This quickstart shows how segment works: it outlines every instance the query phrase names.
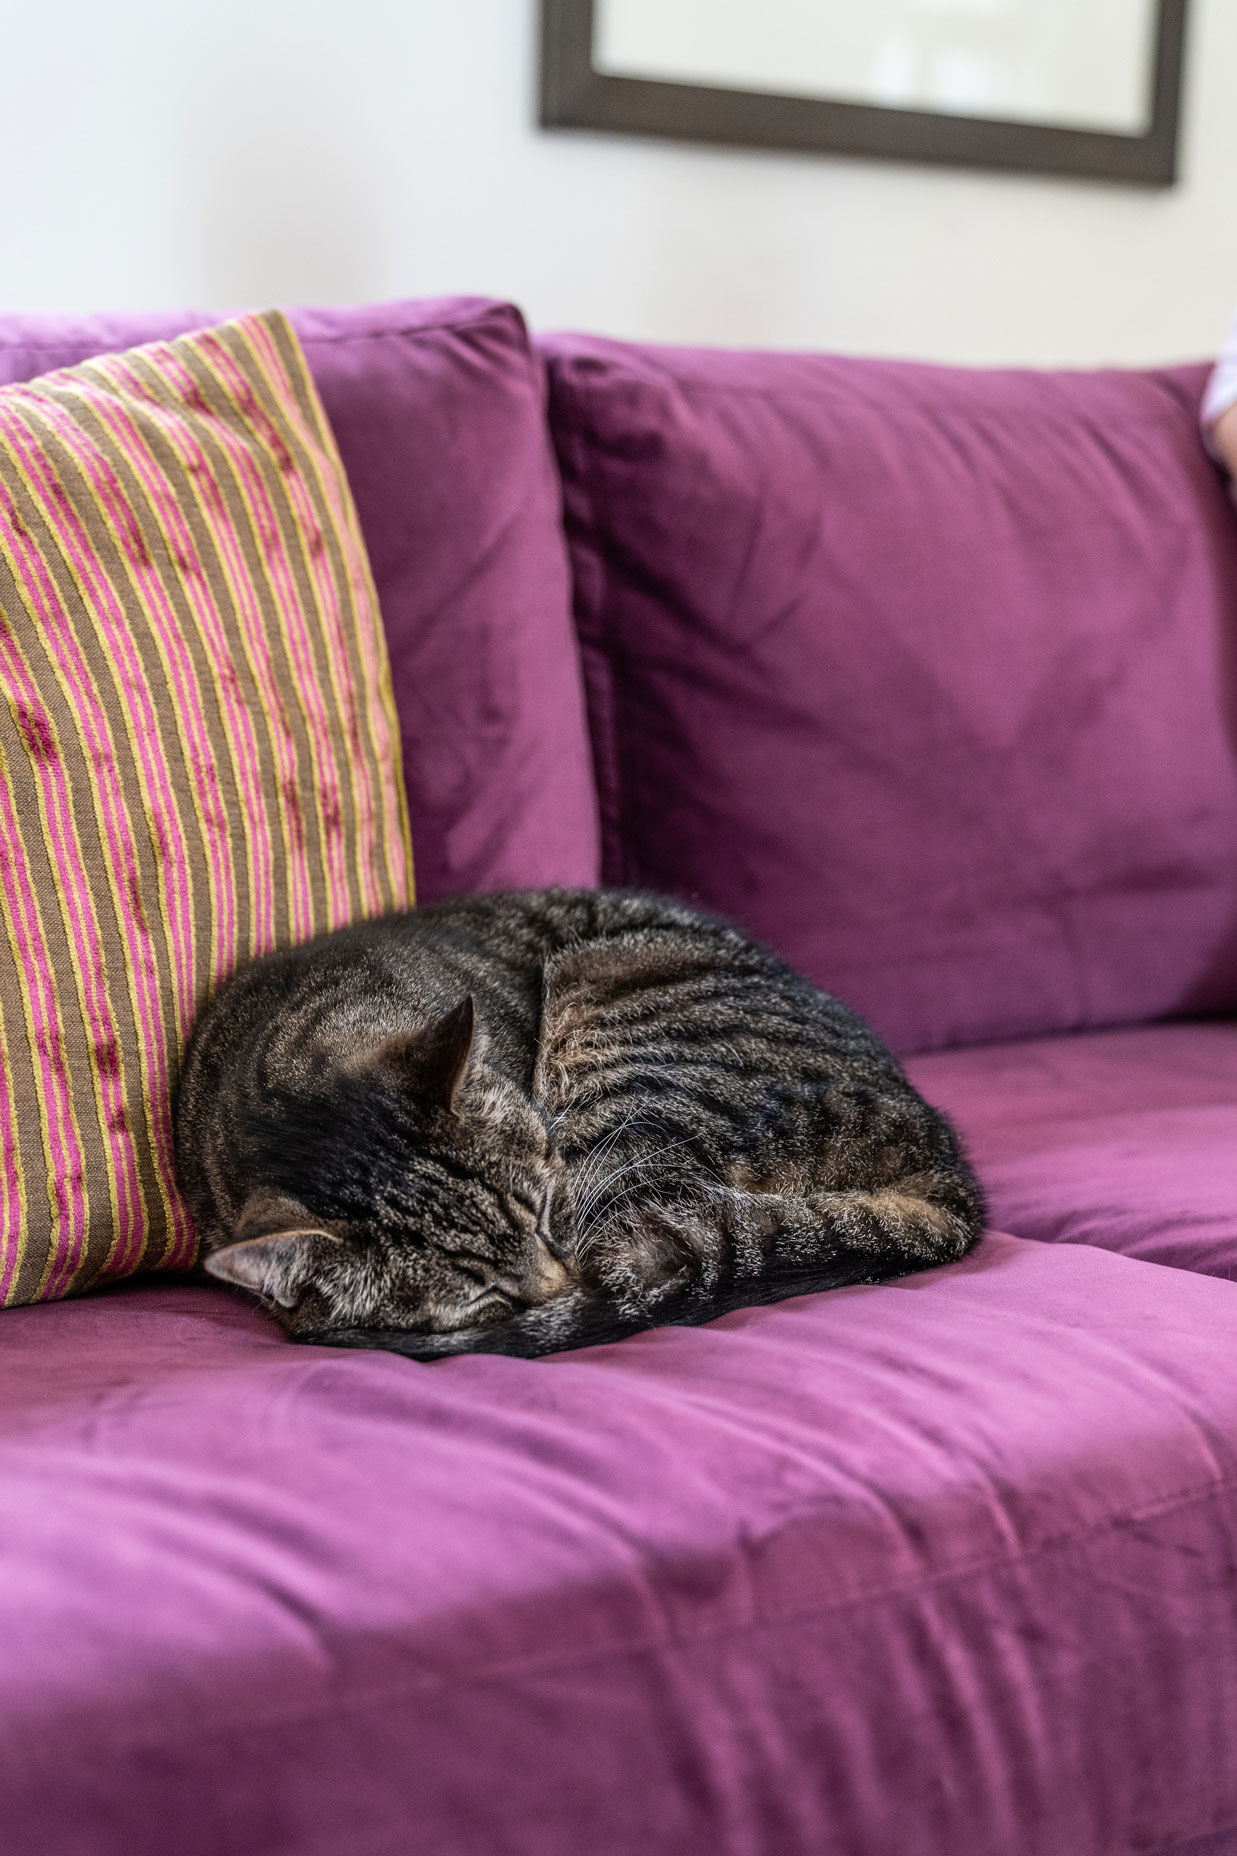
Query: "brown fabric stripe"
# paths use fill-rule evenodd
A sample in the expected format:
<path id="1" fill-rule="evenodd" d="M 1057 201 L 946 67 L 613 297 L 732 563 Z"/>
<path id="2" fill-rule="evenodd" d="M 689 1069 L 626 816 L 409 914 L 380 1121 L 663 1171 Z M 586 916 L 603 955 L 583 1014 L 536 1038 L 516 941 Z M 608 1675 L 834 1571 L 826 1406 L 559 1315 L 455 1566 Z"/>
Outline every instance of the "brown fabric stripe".
<path id="1" fill-rule="evenodd" d="M 379 612 L 378 597 L 358 520 L 330 428 L 313 388 L 302 350 L 286 322 L 265 330 L 298 392 L 298 401 L 311 400 L 309 424 L 320 442 L 316 448 L 292 446 L 303 471 L 315 479 L 325 502 L 338 511 L 338 522 L 323 531 L 328 557 L 339 584 L 349 589 L 348 621 L 343 628 L 343 643 L 355 688 L 363 694 L 355 709 L 359 726 L 350 745 L 354 758 L 363 757 L 375 812 L 379 860 L 387 882 L 393 881 L 395 870 L 412 870 L 412 848 L 403 781 L 393 795 L 388 784 L 393 759 L 398 764 L 399 726 L 387 653 L 365 651 L 358 611 Z M 252 346 L 253 333 L 246 331 L 243 339 Z M 347 559 L 342 543 L 349 543 Z"/>
<path id="2" fill-rule="evenodd" d="M 0 938 L 0 1033 L 26 1209 L 22 1230 L 0 1232 L 0 1267 L 23 1245 L 7 1301 L 64 1293 L 138 1266 L 186 1261 L 184 1211 L 171 1174 L 167 1091 L 187 1021 L 226 969 L 255 952 L 371 910 L 411 902 L 411 869 L 395 715 L 372 578 L 331 432 L 290 325 L 276 314 L 91 363 L 25 388 L 0 389 L 0 621 L 38 695 L 30 713 L 0 665 L 0 800 L 19 809 L 17 825 L 42 927 L 55 1053 L 30 1043 L 32 974 L 15 957 L 11 931 Z M 65 1138 L 80 1156 L 80 1177 L 58 1177 L 55 1156 Z M 64 1249 L 71 1229 L 83 1228 L 86 1248 L 74 1267 Z M 62 861 L 65 848 L 81 859 L 79 878 Z"/>

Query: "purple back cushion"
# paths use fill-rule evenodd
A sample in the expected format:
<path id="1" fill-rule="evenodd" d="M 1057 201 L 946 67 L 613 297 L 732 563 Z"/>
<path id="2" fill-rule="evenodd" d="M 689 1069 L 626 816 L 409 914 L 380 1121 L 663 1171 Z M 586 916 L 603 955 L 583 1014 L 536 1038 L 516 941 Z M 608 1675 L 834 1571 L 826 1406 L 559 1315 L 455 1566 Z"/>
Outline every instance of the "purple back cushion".
<path id="1" fill-rule="evenodd" d="M 1237 523 L 1197 437 L 1196 408 L 1206 370 L 1080 374 L 981 372 L 837 358 L 664 349 L 557 336 L 544 342 L 597 758 L 606 879 L 670 891 L 728 914 L 865 1013 L 898 1048 L 910 1049 L 1229 1008 L 1237 1002 L 1237 709 L 1233 701 Z"/>
<path id="2" fill-rule="evenodd" d="M 367 545 L 387 632 L 413 830 L 418 898 L 520 885 L 595 883 L 598 875 L 596 803 L 558 504 L 558 485 L 545 427 L 543 374 L 517 310 L 474 299 L 290 312 L 339 444 Z M 219 319 L 211 313 L 162 314 L 83 319 L 0 317 L 0 384 L 33 377 L 92 355 L 174 335 Z"/>

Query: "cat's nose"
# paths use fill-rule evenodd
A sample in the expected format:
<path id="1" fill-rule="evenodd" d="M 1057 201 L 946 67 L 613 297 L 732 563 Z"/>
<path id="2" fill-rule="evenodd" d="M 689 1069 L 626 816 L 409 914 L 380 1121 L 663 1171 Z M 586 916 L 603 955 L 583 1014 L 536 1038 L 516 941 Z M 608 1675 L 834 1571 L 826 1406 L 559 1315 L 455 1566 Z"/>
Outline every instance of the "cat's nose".
<path id="1" fill-rule="evenodd" d="M 561 1260 L 551 1252 L 543 1241 L 537 1245 L 530 1272 L 535 1299 L 546 1300 L 560 1293 L 570 1285 L 571 1277 Z"/>

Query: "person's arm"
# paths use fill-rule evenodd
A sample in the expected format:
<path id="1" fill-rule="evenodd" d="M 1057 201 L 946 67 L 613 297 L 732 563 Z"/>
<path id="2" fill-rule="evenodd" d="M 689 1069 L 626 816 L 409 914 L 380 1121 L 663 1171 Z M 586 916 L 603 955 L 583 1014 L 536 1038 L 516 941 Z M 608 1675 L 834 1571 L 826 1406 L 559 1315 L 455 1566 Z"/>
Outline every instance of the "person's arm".
<path id="1" fill-rule="evenodd" d="M 1235 318 L 1219 360 L 1210 377 L 1203 399 L 1200 416 L 1204 441 L 1212 455 L 1237 479 L 1237 318 Z"/>
<path id="2" fill-rule="evenodd" d="M 1210 430 L 1211 446 L 1215 454 L 1225 465 L 1232 476 L 1237 479 L 1237 402 L 1233 402 L 1217 417 Z"/>

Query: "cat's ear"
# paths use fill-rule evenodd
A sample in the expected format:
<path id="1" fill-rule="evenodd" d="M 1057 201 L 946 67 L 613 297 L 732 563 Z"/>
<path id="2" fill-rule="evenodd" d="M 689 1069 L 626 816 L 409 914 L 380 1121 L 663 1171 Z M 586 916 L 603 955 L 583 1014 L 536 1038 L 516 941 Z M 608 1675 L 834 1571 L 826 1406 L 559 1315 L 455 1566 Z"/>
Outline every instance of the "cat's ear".
<path id="1" fill-rule="evenodd" d="M 324 1243 L 340 1243 L 339 1236 L 314 1221 L 305 1207 L 289 1197 L 257 1192 L 249 1198 L 238 1220 L 232 1241 L 203 1259 L 208 1273 L 287 1307 L 294 1307 L 313 1272 L 314 1257 Z"/>
<path id="2" fill-rule="evenodd" d="M 385 1041 L 368 1061 L 395 1074 L 403 1086 L 425 1103 L 454 1113 L 458 1092 L 466 1074 L 474 1045 L 476 1030 L 475 1001 L 470 993 L 460 1004 L 429 1025 L 408 1033 L 400 1033 Z"/>

